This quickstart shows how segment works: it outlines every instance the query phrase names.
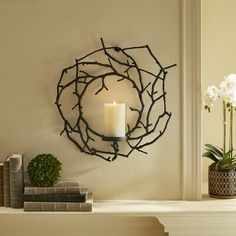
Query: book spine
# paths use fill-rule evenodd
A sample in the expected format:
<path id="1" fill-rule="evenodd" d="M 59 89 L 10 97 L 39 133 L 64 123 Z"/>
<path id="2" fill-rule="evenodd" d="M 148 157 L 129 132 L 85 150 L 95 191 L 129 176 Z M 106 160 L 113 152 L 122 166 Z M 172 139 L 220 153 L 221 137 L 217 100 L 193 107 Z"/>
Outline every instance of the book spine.
<path id="1" fill-rule="evenodd" d="M 66 211 L 70 212 L 74 211 L 87 212 L 92 211 L 93 201 L 93 196 L 91 192 L 90 192 L 88 196 L 88 200 L 85 202 L 42 202 L 24 202 L 24 211 Z"/>
<path id="2" fill-rule="evenodd" d="M 87 212 L 92 211 L 92 202 L 77 203 L 71 202 L 67 203 L 69 202 L 24 202 L 24 211 L 66 211 L 70 212 L 74 211 Z"/>
<path id="3" fill-rule="evenodd" d="M 5 207 L 9 207 L 11 206 L 10 195 L 10 175 L 9 162 L 9 158 L 4 161 L 3 169 L 4 185 L 4 205 Z"/>
<path id="4" fill-rule="evenodd" d="M 15 154 L 10 157 L 10 166 L 9 164 L 10 170 L 10 187 L 11 203 L 11 207 L 14 208 L 22 208 L 23 206 L 23 159 L 22 155 L 18 154 Z"/>
<path id="5" fill-rule="evenodd" d="M 45 194 L 71 194 L 69 195 L 76 194 L 81 194 L 85 193 L 89 191 L 88 188 L 78 187 L 25 187 L 24 190 L 24 194 L 26 195 L 30 195 Z"/>
<path id="6" fill-rule="evenodd" d="M 24 195 L 24 201 L 27 202 L 27 201 L 30 202 L 85 202 L 88 194 L 82 194 L 76 195 L 78 194 L 69 195 L 47 194 L 41 194 L 39 195 Z"/>
<path id="7" fill-rule="evenodd" d="M 3 165 L 1 162 L 0 167 L 0 206 L 4 206 L 4 187 L 3 172 Z"/>

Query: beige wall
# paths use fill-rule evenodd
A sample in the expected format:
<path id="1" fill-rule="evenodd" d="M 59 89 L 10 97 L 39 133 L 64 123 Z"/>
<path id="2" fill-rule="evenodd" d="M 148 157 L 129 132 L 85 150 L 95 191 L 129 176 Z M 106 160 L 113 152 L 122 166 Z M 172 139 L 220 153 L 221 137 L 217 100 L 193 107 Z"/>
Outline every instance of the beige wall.
<path id="1" fill-rule="evenodd" d="M 180 143 L 180 51 L 180 0 L 119 1 L 55 0 L 30 1 L 26 0 L 16 1 L 8 1 L 0 0 L 0 27 L 1 33 L 0 42 L 0 101 L 1 113 L 0 152 L 2 160 L 8 153 L 18 151 L 25 152 L 26 163 L 37 154 L 48 152 L 55 154 L 63 163 L 63 179 L 76 179 L 93 190 L 96 200 L 103 199 L 181 199 L 180 166 L 181 162 Z M 59 116 L 55 105 L 56 87 L 62 69 L 72 64 L 75 58 L 82 56 L 86 53 L 101 47 L 99 39 L 101 35 L 108 44 L 126 47 L 128 46 L 148 44 L 163 65 L 178 64 L 179 66 L 169 71 L 166 87 L 168 94 L 167 100 L 169 109 L 173 115 L 169 126 L 165 134 L 159 141 L 145 149 L 150 154 L 134 153 L 129 159 L 121 158 L 113 163 L 108 163 L 98 158 L 93 158 L 79 152 L 76 148 L 65 136 L 58 136 L 64 125 Z"/>
<path id="2" fill-rule="evenodd" d="M 235 60 L 236 45 L 235 18 L 236 1 L 232 0 L 202 0 L 203 8 L 202 16 L 203 18 L 202 31 L 202 87 L 204 92 L 208 86 L 213 84 L 218 85 L 225 75 L 232 73 L 236 73 Z M 210 143 L 217 145 L 222 146 L 222 113 L 221 106 L 217 105 L 212 111 L 212 113 L 203 112 L 203 144 Z M 204 159 L 203 180 L 205 184 L 207 180 L 207 168 L 210 162 Z M 206 191 L 205 187 L 204 191 Z"/>
<path id="3" fill-rule="evenodd" d="M 0 139 L 0 156 L 2 160 L 10 153 L 19 151 L 25 153 L 26 163 L 33 157 L 40 153 L 52 153 L 58 157 L 63 164 L 63 179 L 78 179 L 82 184 L 90 187 L 94 193 L 95 200 L 110 199 L 181 199 L 181 143 L 180 130 L 181 126 L 180 111 L 180 44 L 180 0 L 88 0 L 0 0 L 0 103 L 1 113 L 0 122 L 1 126 Z M 148 155 L 135 153 L 128 159 L 122 158 L 113 163 L 108 163 L 98 158 L 92 158 L 79 152 L 73 144 L 64 136 L 58 136 L 64 125 L 59 116 L 55 105 L 56 87 L 61 71 L 64 67 L 71 65 L 75 59 L 101 46 L 99 40 L 101 35 L 108 44 L 124 47 L 148 44 L 164 66 L 177 62 L 179 66 L 169 71 L 166 87 L 168 94 L 167 100 L 169 109 L 173 115 L 165 135 L 155 144 L 146 148 Z M 94 218 L 91 223 L 93 227 L 83 222 L 84 218 L 78 219 L 79 223 L 70 221 L 69 217 L 45 217 L 45 227 L 41 228 L 42 218 L 37 222 L 37 217 L 18 216 L 14 230 L 7 224 L 8 220 L 2 221 L 1 228 L 5 235 L 25 235 L 25 231 L 36 230 L 35 235 L 39 232 L 49 230 L 52 236 L 56 226 L 62 227 L 55 231 L 56 235 L 65 235 L 66 228 L 73 236 L 79 232 L 83 235 L 92 235 L 94 231 L 98 235 L 162 235 L 163 229 L 154 218 L 101 219 Z M 30 222 L 25 225 L 21 222 Z"/>

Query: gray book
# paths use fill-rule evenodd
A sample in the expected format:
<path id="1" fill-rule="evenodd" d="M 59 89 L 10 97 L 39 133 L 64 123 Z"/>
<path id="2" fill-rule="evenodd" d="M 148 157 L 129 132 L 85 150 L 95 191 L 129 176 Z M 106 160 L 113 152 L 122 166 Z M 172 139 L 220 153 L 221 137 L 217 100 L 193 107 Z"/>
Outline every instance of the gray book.
<path id="1" fill-rule="evenodd" d="M 0 206 L 4 206 L 4 188 L 3 173 L 3 163 L 0 163 Z"/>
<path id="2" fill-rule="evenodd" d="M 85 194 L 70 194 L 72 195 L 66 194 L 40 194 L 28 195 L 24 195 L 24 202 L 61 202 L 86 202 L 87 198 L 88 195 L 84 193 Z"/>
<path id="3" fill-rule="evenodd" d="M 41 187 L 29 186 L 25 186 L 24 190 L 24 194 L 27 195 L 47 194 L 81 194 L 85 193 L 89 191 L 88 188 L 81 187 L 77 181 L 61 181 L 55 185 L 51 187 Z"/>
<path id="4" fill-rule="evenodd" d="M 85 202 L 42 202 L 24 202 L 24 211 L 66 211 L 73 212 L 71 211 L 87 212 L 92 211 L 93 199 L 92 194 L 90 194 L 89 199 Z"/>
<path id="5" fill-rule="evenodd" d="M 10 193 L 10 169 L 9 167 L 10 157 L 6 157 L 8 158 L 4 161 L 3 167 L 3 171 L 4 187 L 4 207 L 9 207 L 11 206 Z"/>
<path id="6" fill-rule="evenodd" d="M 23 158 L 22 154 L 13 154 L 10 158 L 10 164 L 9 162 L 10 172 L 10 189 L 11 203 L 11 207 L 14 208 L 22 208 L 23 206 L 23 191 L 24 187 L 23 174 Z"/>

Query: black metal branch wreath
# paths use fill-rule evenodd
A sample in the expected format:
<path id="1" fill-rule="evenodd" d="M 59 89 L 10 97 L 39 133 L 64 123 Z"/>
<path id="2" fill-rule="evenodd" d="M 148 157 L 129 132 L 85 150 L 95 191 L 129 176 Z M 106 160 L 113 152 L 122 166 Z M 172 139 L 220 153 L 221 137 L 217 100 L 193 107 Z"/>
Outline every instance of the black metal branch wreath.
<path id="1" fill-rule="evenodd" d="M 142 46 L 123 48 L 113 46 L 106 47 L 102 38 L 101 39 L 102 48 L 94 51 L 79 59 L 75 59 L 75 64 L 62 70 L 62 72 L 57 87 L 56 105 L 60 115 L 64 122 L 64 127 L 60 134 L 66 133 L 67 137 L 78 147 L 80 151 L 93 156 L 97 156 L 107 161 L 114 161 L 119 156 L 128 158 L 133 151 L 137 151 L 146 154 L 148 153 L 143 150 L 145 146 L 150 145 L 157 141 L 165 132 L 172 114 L 167 111 L 166 100 L 165 79 L 166 81 L 167 70 L 177 65 L 175 64 L 163 67 L 160 63 L 151 50 L 148 45 Z M 139 101 L 139 107 L 129 107 L 130 112 L 135 112 L 137 118 L 133 125 L 127 123 L 126 142 L 126 147 L 124 151 L 120 150 L 119 143 L 120 140 L 115 138 L 106 140 L 102 134 L 91 128 L 84 115 L 83 108 L 82 99 L 91 84 L 96 81 L 100 81 L 100 87 L 95 91 L 95 96 L 104 91 L 108 91 L 107 80 L 111 79 L 112 75 L 118 84 L 125 80 L 131 84 L 132 88 L 136 90 Z M 71 122 L 67 117 L 66 112 L 62 105 L 63 93 L 69 89 L 76 98 L 75 103 L 70 109 L 76 110 L 76 117 L 75 122 Z M 139 66 L 137 61 L 131 52 L 145 50 L 152 59 L 158 71 L 154 72 Z M 112 143 L 104 148 L 94 147 L 96 142 L 104 142 L 104 140 L 109 141 Z M 70 72 L 74 75 L 67 80 L 64 76 Z M 91 58 L 94 56 L 102 57 L 102 62 Z M 162 111 L 159 115 L 155 115 L 157 107 Z M 154 121 L 151 121 L 151 117 L 154 117 Z M 157 106 L 160 101 L 161 105 Z"/>

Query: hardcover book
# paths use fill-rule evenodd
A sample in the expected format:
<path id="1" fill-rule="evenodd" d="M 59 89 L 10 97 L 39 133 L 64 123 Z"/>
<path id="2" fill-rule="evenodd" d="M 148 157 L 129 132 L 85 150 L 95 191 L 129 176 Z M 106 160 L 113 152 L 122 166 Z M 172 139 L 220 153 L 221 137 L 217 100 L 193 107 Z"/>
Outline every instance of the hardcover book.
<path id="1" fill-rule="evenodd" d="M 3 172 L 3 163 L 0 163 L 0 206 L 4 206 L 4 187 Z"/>
<path id="2" fill-rule="evenodd" d="M 82 194 L 74 194 L 70 195 L 66 194 L 47 194 L 29 195 L 24 195 L 24 202 L 85 202 L 87 199 L 88 194 L 84 194 L 86 193 Z"/>
<path id="3" fill-rule="evenodd" d="M 3 167 L 3 171 L 4 187 L 4 205 L 5 207 L 9 207 L 11 206 L 10 193 L 10 170 L 9 165 L 10 161 L 10 157 L 7 157 L 5 161 L 4 162 Z"/>
<path id="4" fill-rule="evenodd" d="M 92 211 L 92 203 L 84 202 L 86 203 L 62 202 L 24 202 L 24 211 Z"/>
<path id="5" fill-rule="evenodd" d="M 10 172 L 10 189 L 11 203 L 11 207 L 14 208 L 22 208 L 23 206 L 23 183 L 24 185 L 23 176 L 23 158 L 22 154 L 13 154 L 10 158 L 10 164 L 9 162 Z"/>
<path id="6" fill-rule="evenodd" d="M 85 202 L 24 202 L 24 211 L 70 211 L 70 212 L 74 211 L 87 212 L 92 211 L 93 199 L 92 194 L 90 194 L 88 200 Z"/>
<path id="7" fill-rule="evenodd" d="M 89 191 L 88 188 L 81 187 L 77 181 L 60 181 L 59 183 L 51 187 L 38 187 L 27 185 L 29 186 L 25 186 L 24 190 L 24 194 L 27 195 L 48 194 L 70 194 L 68 195 L 75 194 L 81 194 L 85 193 Z"/>

